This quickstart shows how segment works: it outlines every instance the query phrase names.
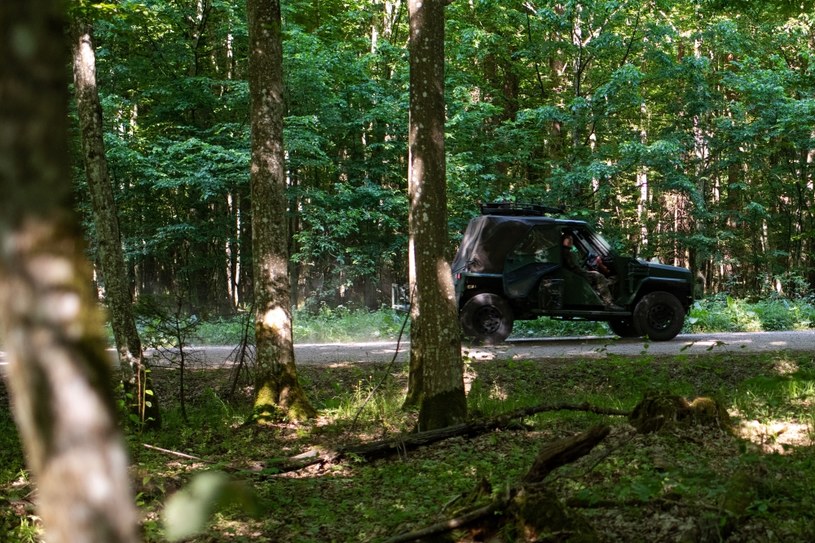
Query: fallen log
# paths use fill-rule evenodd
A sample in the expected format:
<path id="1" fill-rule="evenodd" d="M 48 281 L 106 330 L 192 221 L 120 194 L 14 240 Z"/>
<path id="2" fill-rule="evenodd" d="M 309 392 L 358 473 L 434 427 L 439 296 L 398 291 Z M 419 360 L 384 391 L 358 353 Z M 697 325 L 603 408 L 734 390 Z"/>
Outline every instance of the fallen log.
<path id="1" fill-rule="evenodd" d="M 649 391 L 634 408 L 629 416 L 629 423 L 641 433 L 657 432 L 664 427 L 673 427 L 677 425 L 696 425 L 717 427 L 725 431 L 730 431 L 732 424 L 726 408 L 717 400 L 706 397 L 699 397 L 691 401 L 666 391 Z"/>
<path id="2" fill-rule="evenodd" d="M 514 420 L 544 412 L 555 411 L 581 411 L 612 416 L 630 416 L 630 411 L 594 406 L 587 403 L 573 404 L 561 403 L 559 404 L 545 404 L 517 409 L 490 419 L 470 422 L 430 431 L 404 434 L 388 439 L 340 448 L 335 451 L 306 459 L 295 457 L 276 463 L 271 463 L 268 467 L 276 469 L 279 473 L 294 471 L 310 466 L 349 457 L 366 460 L 371 460 L 396 455 L 454 437 L 475 437 L 491 431 L 509 427 Z"/>
<path id="3" fill-rule="evenodd" d="M 609 426 L 597 426 L 583 433 L 548 444 L 543 447 L 535 459 L 532 466 L 522 480 L 524 484 L 541 483 L 554 469 L 575 461 L 587 454 L 609 434 L 610 430 Z"/>
<path id="4" fill-rule="evenodd" d="M 447 520 L 413 531 L 401 534 L 387 540 L 383 543 L 405 543 L 441 534 L 464 526 L 473 521 L 489 516 L 502 509 L 506 504 L 508 500 L 496 500 L 484 506 L 473 510 L 459 517 Z"/>

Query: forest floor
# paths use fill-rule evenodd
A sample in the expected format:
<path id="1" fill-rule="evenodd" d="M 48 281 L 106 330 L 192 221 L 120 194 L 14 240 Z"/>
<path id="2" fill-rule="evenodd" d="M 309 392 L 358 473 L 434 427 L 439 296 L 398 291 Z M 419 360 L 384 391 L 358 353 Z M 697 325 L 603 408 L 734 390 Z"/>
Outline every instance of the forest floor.
<path id="1" fill-rule="evenodd" d="M 479 421 L 526 406 L 584 404 L 630 412 L 647 391 L 662 390 L 687 398 L 713 397 L 727 408 L 733 428 L 721 425 L 669 424 L 655 433 L 638 433 L 625 416 L 607 416 L 579 410 L 553 410 L 516 420 L 513 424 L 473 437 L 457 437 L 374 461 L 347 455 L 293 471 L 282 471 L 280 461 L 311 451 L 324 456 L 350 445 L 403 435 L 414 427 L 415 413 L 400 410 L 407 376 L 404 364 L 336 364 L 328 367 L 302 366 L 299 374 L 313 404 L 320 410 L 318 418 L 305 425 L 283 423 L 261 428 L 243 425 L 250 408 L 251 388 L 240 375 L 235 388 L 229 370 L 201 370 L 187 373 L 184 390 L 186 421 L 181 410 L 178 371 L 156 371 L 154 377 L 164 412 L 163 430 L 127 433 L 138 503 L 142 511 L 145 542 L 165 541 L 161 512 L 166 501 L 200 472 L 221 470 L 254 496 L 221 510 L 205 533 L 191 540 L 198 542 L 255 541 L 282 542 L 376 542 L 456 516 L 507 492 L 529 469 L 542 446 L 602 424 L 611 425 L 610 435 L 586 456 L 554 471 L 546 480 L 546 489 L 594 529 L 594 541 L 731 541 L 736 542 L 807 541 L 815 530 L 815 471 L 813 445 L 815 414 L 815 355 L 803 353 L 725 354 L 660 358 L 652 356 L 533 361 L 513 360 L 467 361 L 466 372 L 470 417 Z M 20 449 L 6 434 L 0 454 L 0 541 L 24 541 L 22 528 L 33 513 L 33 485 L 24 474 Z M 486 534 L 466 525 L 436 541 L 480 541 Z M 569 533 L 536 534 L 536 541 L 568 541 Z M 6 391 L 0 391 L 0 424 L 8 426 Z M 506 529 L 491 541 L 510 541 L 512 530 Z M 253 504 L 260 515 L 246 514 Z"/>

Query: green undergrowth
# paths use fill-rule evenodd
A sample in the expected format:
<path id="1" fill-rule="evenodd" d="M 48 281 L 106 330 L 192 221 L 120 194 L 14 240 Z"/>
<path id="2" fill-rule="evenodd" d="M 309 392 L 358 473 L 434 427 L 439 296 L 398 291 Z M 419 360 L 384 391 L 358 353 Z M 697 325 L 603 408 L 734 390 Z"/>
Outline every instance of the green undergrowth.
<path id="1" fill-rule="evenodd" d="M 799 330 L 815 327 L 815 301 L 810 297 L 795 299 L 774 297 L 752 302 L 727 296 L 714 296 L 696 302 L 692 307 L 685 329 L 689 332 L 737 332 Z"/>
<path id="2" fill-rule="evenodd" d="M 480 419 L 535 405 L 583 404 L 630 411 L 648 390 L 663 390 L 689 398 L 711 396 L 726 406 L 737 428 L 737 436 L 717 427 L 671 427 L 656 434 L 638 435 L 624 417 L 600 415 L 578 410 L 553 410 L 518 420 L 507 427 L 472 438 L 456 438 L 371 463 L 352 456 L 286 474 L 278 473 L 275 462 L 313 449 L 323 453 L 349 445 L 397 436 L 412 429 L 417 414 L 402 408 L 407 368 L 374 364 L 300 368 L 301 379 L 320 416 L 306 425 L 278 424 L 260 428 L 242 425 L 251 409 L 251 387 L 241 382 L 230 398 L 231 374 L 220 369 L 188 373 L 186 421 L 174 401 L 176 373 L 157 370 L 153 374 L 165 411 L 161 431 L 127 432 L 137 503 L 142 511 L 145 542 L 165 541 L 161 515 L 165 503 L 199 473 L 217 469 L 250 492 L 261 515 L 249 516 L 245 506 L 227 505 L 218 512 L 206 533 L 191 540 L 197 542 L 257 541 L 280 542 L 378 542 L 396 534 L 455 516 L 469 491 L 486 482 L 495 497 L 523 477 L 542 445 L 601 424 L 611 424 L 612 434 L 587 457 L 556 470 L 547 481 L 552 491 L 599 529 L 601 541 L 691 541 L 699 523 L 727 531 L 728 541 L 799 541 L 813 532 L 815 468 L 811 443 L 815 410 L 815 357 L 811 354 L 737 355 L 711 353 L 705 356 L 606 358 L 590 360 L 524 360 L 466 361 L 470 417 Z M 27 478 L 5 398 L 0 417 L 0 540 L 14 543 L 36 540 L 36 521 L 29 497 L 34 487 Z M 744 510 L 735 518 L 720 507 L 740 477 L 750 482 Z M 467 541 L 465 531 L 459 531 L 456 540 Z"/>
<path id="3" fill-rule="evenodd" d="M 335 343 L 369 341 L 391 341 L 397 339 L 405 323 L 406 313 L 385 308 L 375 311 L 348 308 L 344 307 L 330 308 L 325 306 L 316 311 L 294 310 L 292 317 L 294 338 L 297 343 Z M 200 319 L 196 317 L 184 316 L 184 323 L 194 323 L 185 338 L 185 343 L 203 345 L 237 345 L 243 340 L 247 327 L 247 319 L 252 316 L 244 312 L 234 316 Z M 144 336 L 156 336 L 158 344 L 172 344 L 176 338 L 154 333 L 160 326 L 154 315 L 152 319 L 140 319 L 140 333 Z M 163 319 L 170 322 L 170 328 L 175 329 L 174 316 L 164 315 Z M 249 322 L 249 337 L 251 342 L 253 328 Z M 409 327 L 405 326 L 404 338 L 409 336 Z"/>

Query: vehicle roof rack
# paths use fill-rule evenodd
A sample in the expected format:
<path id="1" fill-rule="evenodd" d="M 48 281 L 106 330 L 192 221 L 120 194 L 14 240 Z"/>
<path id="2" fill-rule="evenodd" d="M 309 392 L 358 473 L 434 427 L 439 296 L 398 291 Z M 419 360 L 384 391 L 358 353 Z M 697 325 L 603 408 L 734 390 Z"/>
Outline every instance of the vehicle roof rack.
<path id="1" fill-rule="evenodd" d="M 481 205 L 481 215 L 488 215 L 515 216 L 542 216 L 565 213 L 564 207 L 553 207 L 539 204 L 510 202 L 492 202 Z"/>

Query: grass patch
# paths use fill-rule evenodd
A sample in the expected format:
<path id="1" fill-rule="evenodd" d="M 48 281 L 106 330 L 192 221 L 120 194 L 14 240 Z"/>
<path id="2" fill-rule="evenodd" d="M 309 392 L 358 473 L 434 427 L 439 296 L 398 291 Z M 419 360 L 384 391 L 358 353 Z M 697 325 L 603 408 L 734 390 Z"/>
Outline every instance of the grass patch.
<path id="1" fill-rule="evenodd" d="M 406 315 L 405 313 L 383 308 L 377 311 L 348 309 L 344 307 L 332 308 L 325 306 L 316 312 L 295 309 L 292 317 L 294 338 L 297 343 L 333 343 L 395 340 L 398 336 Z M 243 313 L 230 317 L 216 317 L 196 322 L 194 332 L 188 339 L 189 343 L 199 345 L 238 345 L 242 340 L 249 315 Z M 252 326 L 250 322 L 249 335 L 252 341 Z M 405 338 L 409 333 L 409 327 L 406 327 Z"/>
<path id="2" fill-rule="evenodd" d="M 549 484 L 567 504 L 577 509 L 601 531 L 601 541 L 675 541 L 688 536 L 694 524 L 707 517 L 714 527 L 725 520 L 716 507 L 732 486 L 733 473 L 747 473 L 755 485 L 746 514 L 737 523 L 729 541 L 778 540 L 805 540 L 813 529 L 815 468 L 811 441 L 815 396 L 815 360 L 808 354 L 741 355 L 713 354 L 665 358 L 645 355 L 633 358 L 611 357 L 589 360 L 501 360 L 467 363 L 468 401 L 472 417 L 489 417 L 521 406 L 565 402 L 631 409 L 648 389 L 664 389 L 687 397 L 714 396 L 725 404 L 738 425 L 739 437 L 711 428 L 674 429 L 648 435 L 636 435 L 623 417 L 607 417 L 585 412 L 547 412 L 524 419 L 519 426 L 468 439 L 456 438 L 394 458 L 367 463 L 350 459 L 275 477 L 270 462 L 316 448 L 324 450 L 398 434 L 413 427 L 416 413 L 400 409 L 407 377 L 406 368 L 373 364 L 299 368 L 305 388 L 321 415 L 311 423 L 300 427 L 283 423 L 262 430 L 241 426 L 251 409 L 251 389 L 244 385 L 233 399 L 225 397 L 230 384 L 226 370 L 191 371 L 189 375 L 188 420 L 185 424 L 173 399 L 175 372 L 156 370 L 153 376 L 165 410 L 162 431 L 127 434 L 138 504 L 144 515 L 144 540 L 149 543 L 163 541 L 163 528 L 157 519 L 165 501 L 197 472 L 220 467 L 254 490 L 264 514 L 252 519 L 235 506 L 219 513 L 207 533 L 193 542 L 265 541 L 286 543 L 380 541 L 399 532 L 449 517 L 456 499 L 486 479 L 497 492 L 520 479 L 543 444 L 602 423 L 612 424 L 612 435 L 588 457 L 555 471 Z M 0 540 L 15 543 L 38 540 L 30 501 L 25 499 L 34 488 L 24 475 L 22 458 L 4 395 L 0 418 Z M 144 447 L 144 443 L 201 457 L 205 462 L 181 459 Z"/>
<path id="3" fill-rule="evenodd" d="M 809 298 L 791 299 L 775 297 L 753 302 L 720 295 L 696 301 L 685 323 L 683 333 L 746 332 L 808 329 L 815 326 L 815 302 Z M 328 343 L 396 340 L 407 314 L 386 308 L 376 311 L 353 309 L 345 307 L 331 308 L 324 306 L 317 311 L 296 310 L 293 315 L 294 337 L 297 343 Z M 613 335 L 605 323 L 597 322 L 560 320 L 543 317 L 535 320 L 515 322 L 511 338 L 589 336 Z M 247 314 L 231 317 L 219 317 L 196 322 L 191 343 L 206 345 L 237 345 L 243 336 Z M 405 338 L 409 337 L 409 322 L 405 329 Z"/>
<path id="4" fill-rule="evenodd" d="M 324 306 L 315 313 L 304 311 L 295 311 L 293 318 L 294 327 L 293 332 L 295 341 L 299 343 L 327 343 L 357 341 L 372 341 L 395 340 L 398 335 L 407 314 L 389 309 L 382 309 L 377 311 L 355 310 L 341 306 L 337 308 L 331 308 Z"/>

